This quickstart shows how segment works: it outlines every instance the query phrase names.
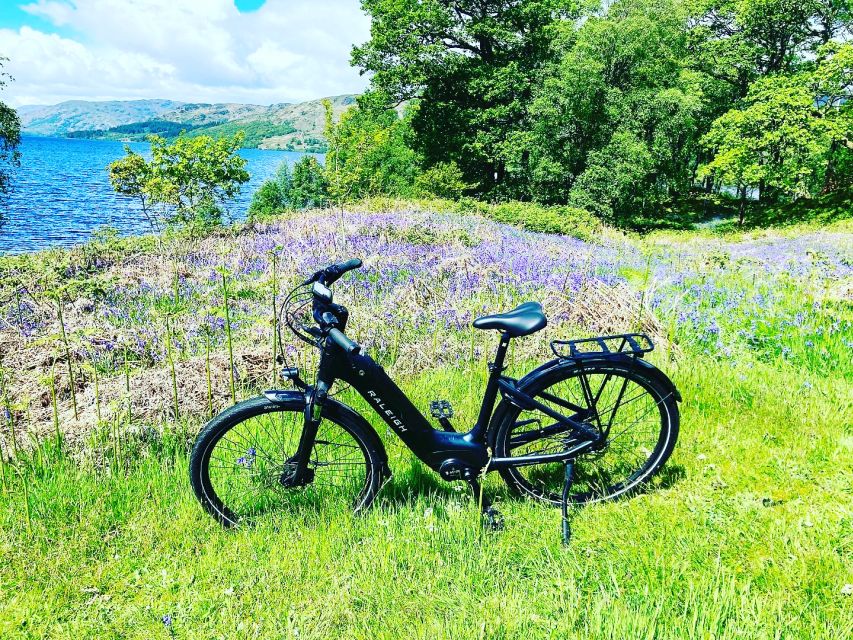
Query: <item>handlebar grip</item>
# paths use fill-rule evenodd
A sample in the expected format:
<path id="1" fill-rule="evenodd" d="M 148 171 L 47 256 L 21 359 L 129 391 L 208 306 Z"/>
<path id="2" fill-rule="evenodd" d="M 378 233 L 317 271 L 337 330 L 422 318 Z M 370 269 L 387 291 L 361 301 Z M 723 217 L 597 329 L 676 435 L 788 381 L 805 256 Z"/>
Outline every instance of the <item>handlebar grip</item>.
<path id="1" fill-rule="evenodd" d="M 362 261 L 359 259 L 352 259 L 345 262 L 334 264 L 324 270 L 323 275 L 322 282 L 328 286 L 330 286 L 340 278 L 344 274 L 347 272 L 362 266 Z"/>
<path id="2" fill-rule="evenodd" d="M 328 336 L 332 341 L 346 352 L 346 353 L 354 355 L 359 353 L 361 348 L 358 344 L 351 340 L 339 330 L 334 328 L 329 331 Z"/>
<path id="3" fill-rule="evenodd" d="M 338 271 L 342 274 L 351 270 L 361 267 L 363 263 L 360 259 L 354 258 L 342 263 L 335 265 Z"/>

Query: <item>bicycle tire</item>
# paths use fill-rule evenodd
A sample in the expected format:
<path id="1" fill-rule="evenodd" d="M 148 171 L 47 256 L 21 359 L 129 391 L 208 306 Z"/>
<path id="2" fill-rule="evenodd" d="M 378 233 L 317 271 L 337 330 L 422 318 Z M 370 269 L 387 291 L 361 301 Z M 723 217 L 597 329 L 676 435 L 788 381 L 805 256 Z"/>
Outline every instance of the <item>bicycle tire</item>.
<path id="1" fill-rule="evenodd" d="M 323 410 L 323 417 L 309 467 L 313 467 L 314 482 L 303 488 L 289 488 L 276 481 L 286 471 L 289 456 L 293 455 L 302 425 L 304 402 L 299 398 L 284 403 L 274 402 L 262 396 L 236 404 L 212 419 L 200 432 L 192 449 L 189 468 L 191 483 L 196 496 L 206 511 L 225 527 L 235 526 L 248 516 L 254 516 L 266 510 L 238 509 L 236 504 L 228 504 L 229 496 L 220 495 L 232 476 L 269 491 L 270 495 L 254 504 L 268 507 L 275 506 L 273 493 L 281 497 L 280 503 L 288 502 L 286 498 L 316 488 L 319 469 L 348 463 L 321 460 L 319 449 L 326 447 L 324 453 L 346 446 L 353 459 L 364 458 L 363 479 L 358 481 L 361 487 L 332 484 L 358 490 L 352 502 L 352 508 L 357 512 L 368 508 L 376 497 L 387 471 L 387 455 L 378 437 L 353 410 L 335 401 L 329 400 Z M 279 442 L 265 426 L 256 427 L 257 441 L 253 441 L 237 429 L 255 419 L 270 416 L 287 417 L 294 428 L 286 446 L 280 451 L 268 451 Z M 328 479 L 340 480 L 341 469 L 328 470 Z M 219 481 L 221 460 L 228 462 L 222 466 L 229 479 Z M 217 448 L 223 442 L 224 457 L 213 458 Z"/>
<path id="2" fill-rule="evenodd" d="M 581 376 L 603 376 L 608 380 L 620 380 L 649 396 L 658 409 L 659 425 L 653 446 L 649 445 L 646 459 L 617 482 L 604 481 L 605 475 L 595 463 L 606 459 L 613 446 L 612 441 L 601 451 L 579 455 L 575 462 L 575 482 L 569 496 L 569 504 L 580 504 L 629 497 L 642 489 L 659 473 L 673 452 L 679 433 L 680 417 L 675 392 L 655 376 L 649 375 L 628 361 L 610 360 L 582 363 L 568 362 L 537 373 L 521 381 L 520 390 L 542 402 L 551 403 L 540 395 L 544 392 L 554 394 L 556 385 L 574 380 L 580 384 Z M 557 505 L 562 504 L 565 463 L 550 464 L 508 468 L 500 471 L 502 478 L 514 492 Z M 525 445 L 514 445 L 511 434 L 530 418 L 529 414 L 510 402 L 502 401 L 495 414 L 490 441 L 495 457 L 506 458 Z M 517 455 L 529 455 L 532 451 L 524 450 Z M 602 479 L 595 482 L 593 473 Z M 533 473 L 539 474 L 535 479 L 531 477 Z M 526 440 L 519 437 L 516 442 Z"/>

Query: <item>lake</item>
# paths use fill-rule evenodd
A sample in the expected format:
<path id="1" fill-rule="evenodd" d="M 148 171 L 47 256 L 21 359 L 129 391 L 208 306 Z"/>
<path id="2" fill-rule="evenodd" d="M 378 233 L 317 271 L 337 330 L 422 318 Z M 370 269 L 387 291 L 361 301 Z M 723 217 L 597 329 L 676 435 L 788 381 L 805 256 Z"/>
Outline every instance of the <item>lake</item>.
<path id="1" fill-rule="evenodd" d="M 7 206 L 0 210 L 0 254 L 24 252 L 58 246 L 69 246 L 86 242 L 97 228 L 106 225 L 117 228 L 122 235 L 131 235 L 151 232 L 148 224 L 133 201 L 114 193 L 110 185 L 106 168 L 110 162 L 123 156 L 125 143 L 110 141 L 33 137 L 24 137 L 21 146 L 22 166 L 14 172 L 12 194 Z M 228 205 L 228 216 L 235 220 L 244 219 L 253 193 L 263 181 L 272 176 L 282 161 L 293 163 L 306 154 L 295 152 L 244 149 L 239 152 L 248 162 L 247 169 L 251 176 L 250 182 L 244 185 L 240 196 Z M 129 143 L 130 148 L 148 156 L 149 145 L 145 143 Z"/>

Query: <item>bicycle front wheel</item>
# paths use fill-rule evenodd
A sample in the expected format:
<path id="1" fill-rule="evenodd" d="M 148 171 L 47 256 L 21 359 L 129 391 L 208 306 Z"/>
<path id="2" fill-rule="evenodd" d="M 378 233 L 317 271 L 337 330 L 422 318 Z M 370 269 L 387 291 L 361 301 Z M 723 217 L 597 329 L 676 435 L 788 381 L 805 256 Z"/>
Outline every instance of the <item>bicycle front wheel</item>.
<path id="1" fill-rule="evenodd" d="M 679 431 L 679 413 L 676 399 L 671 390 L 630 363 L 602 360 L 582 365 L 557 366 L 535 377 L 522 387 L 522 391 L 559 413 L 579 419 L 603 435 L 602 443 L 593 450 L 577 456 L 569 502 L 577 504 L 607 500 L 629 495 L 643 487 L 659 472 L 673 451 Z M 570 430 L 539 410 L 523 410 L 509 403 L 502 402 L 492 443 L 494 455 L 501 458 L 556 453 L 569 450 L 578 444 Z M 566 467 L 562 462 L 538 465 L 513 467 L 501 471 L 502 477 L 511 488 L 524 495 L 556 504 L 561 504 Z"/>
<path id="2" fill-rule="evenodd" d="M 295 456 L 303 426 L 303 403 L 295 402 L 291 405 L 274 403 L 263 396 L 236 404 L 209 422 L 198 436 L 190 458 L 190 476 L 194 491 L 205 510 L 224 526 L 231 526 L 283 507 L 310 503 L 347 504 L 358 511 L 370 505 L 381 486 L 385 465 L 384 449 L 376 436 L 362 425 L 355 414 L 337 403 L 329 402 L 324 408 L 323 417 L 308 464 L 307 482 L 298 488 L 287 482 L 296 465 Z"/>

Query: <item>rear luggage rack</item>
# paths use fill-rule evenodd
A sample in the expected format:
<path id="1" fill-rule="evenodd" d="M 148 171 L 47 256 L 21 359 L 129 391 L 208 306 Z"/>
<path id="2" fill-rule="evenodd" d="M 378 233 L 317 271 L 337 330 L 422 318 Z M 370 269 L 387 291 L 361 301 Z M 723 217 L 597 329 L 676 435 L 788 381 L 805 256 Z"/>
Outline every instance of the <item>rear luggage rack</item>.
<path id="1" fill-rule="evenodd" d="M 655 348 L 651 339 L 645 334 L 633 333 L 563 341 L 555 340 L 551 342 L 551 349 L 558 358 L 565 359 L 580 359 L 615 355 L 622 354 L 634 357 L 641 357 Z"/>

